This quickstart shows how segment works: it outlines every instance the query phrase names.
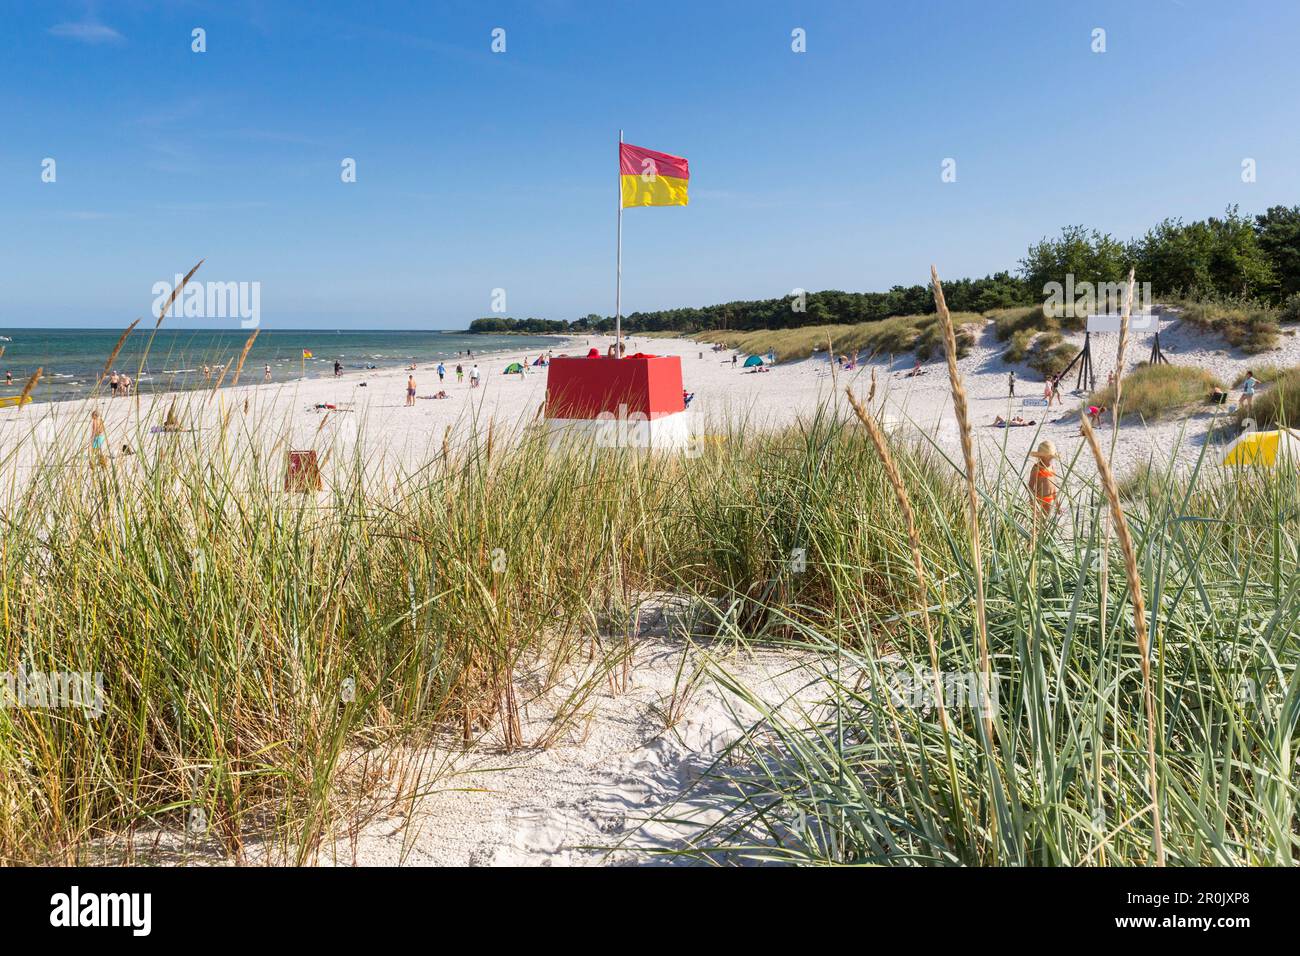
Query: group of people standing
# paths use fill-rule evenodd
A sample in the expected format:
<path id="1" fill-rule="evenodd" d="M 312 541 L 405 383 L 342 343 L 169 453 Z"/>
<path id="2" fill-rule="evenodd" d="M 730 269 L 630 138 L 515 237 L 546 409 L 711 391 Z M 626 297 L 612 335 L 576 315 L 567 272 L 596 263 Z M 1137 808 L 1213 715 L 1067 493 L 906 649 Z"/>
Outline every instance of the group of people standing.
<path id="1" fill-rule="evenodd" d="M 133 382 L 128 375 L 114 371 L 111 375 L 109 381 L 110 392 L 112 397 L 125 397 L 129 395 Z"/>
<path id="2" fill-rule="evenodd" d="M 1049 408 L 1054 404 L 1063 404 L 1063 397 L 1061 393 L 1060 382 L 1061 376 L 1049 376 L 1045 377 L 1043 396 L 1047 403 Z M 1015 372 L 1011 370 L 1008 374 L 1008 397 L 1016 398 L 1016 379 Z"/>
<path id="3" fill-rule="evenodd" d="M 414 407 L 417 391 L 417 385 L 414 374 L 409 374 L 406 389 L 406 407 Z M 475 362 L 469 372 L 470 383 L 472 388 L 479 387 L 481 374 L 478 366 Z M 436 370 L 440 384 L 444 383 L 447 372 L 446 366 L 440 361 L 436 367 Z M 464 378 L 464 366 L 458 362 L 455 368 L 456 379 L 457 383 L 462 383 Z M 436 397 L 445 397 L 446 393 L 440 390 Z"/>

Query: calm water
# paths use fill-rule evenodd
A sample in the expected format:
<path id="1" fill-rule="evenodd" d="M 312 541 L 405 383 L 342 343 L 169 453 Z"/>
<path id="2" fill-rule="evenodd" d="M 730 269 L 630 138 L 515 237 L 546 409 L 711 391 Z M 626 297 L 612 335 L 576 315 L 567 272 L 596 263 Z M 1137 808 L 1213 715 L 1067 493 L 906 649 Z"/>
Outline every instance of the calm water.
<path id="1" fill-rule="evenodd" d="M 331 376 L 336 358 L 348 370 L 405 366 L 413 360 L 421 364 L 454 358 L 469 348 L 475 356 L 508 350 L 541 352 L 555 347 L 563 340 L 550 336 L 482 335 L 433 331 L 354 331 L 262 330 L 240 373 L 243 385 L 264 382 L 264 366 L 270 365 L 272 382 L 282 382 L 301 377 L 304 366 L 301 355 L 305 348 L 314 354 L 304 363 L 307 377 Z M 37 401 L 62 400 L 83 396 L 93 387 L 122 330 L 12 329 L 0 327 L 0 348 L 0 396 L 17 394 L 37 367 L 44 367 L 44 375 L 33 396 Z M 149 350 L 143 372 L 137 375 L 151 330 L 137 327 L 117 357 L 113 367 L 136 380 L 141 392 L 210 387 L 220 376 L 220 366 L 231 362 L 231 374 L 250 332 L 242 330 L 159 330 Z M 13 385 L 4 385 L 4 372 L 12 372 Z M 202 374 L 205 364 L 212 370 L 210 380 Z"/>

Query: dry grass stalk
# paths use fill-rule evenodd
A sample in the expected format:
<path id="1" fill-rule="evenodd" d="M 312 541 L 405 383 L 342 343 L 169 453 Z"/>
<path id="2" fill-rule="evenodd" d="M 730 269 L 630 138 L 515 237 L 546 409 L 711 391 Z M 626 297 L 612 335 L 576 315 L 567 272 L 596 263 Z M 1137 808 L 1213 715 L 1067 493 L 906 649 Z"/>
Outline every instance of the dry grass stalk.
<path id="1" fill-rule="evenodd" d="M 1127 285 L 1120 325 L 1120 331 L 1115 372 L 1114 408 L 1112 412 L 1112 420 L 1118 430 L 1119 412 L 1122 395 L 1122 382 L 1124 371 L 1124 360 L 1128 342 L 1130 320 L 1134 288 L 1135 270 L 1131 268 L 1127 280 Z"/>
<path id="2" fill-rule="evenodd" d="M 1154 691 L 1152 684 L 1150 660 L 1150 644 L 1147 626 L 1144 596 L 1138 569 L 1135 549 L 1124 515 L 1117 486 L 1109 462 L 1103 454 L 1093 430 L 1085 417 L 1082 421 L 1082 430 L 1097 464 L 1102 483 L 1109 501 L 1111 515 L 1125 563 L 1125 570 L 1132 598 L 1135 631 L 1140 657 L 1147 722 L 1148 789 L 1152 804 L 1153 839 L 1157 866 L 1165 866 L 1161 823 L 1155 743 L 1156 739 Z"/>
<path id="3" fill-rule="evenodd" d="M 948 734 L 948 721 L 937 648 L 928 611 L 928 592 L 919 534 L 910 500 L 899 471 L 879 424 L 869 410 L 870 395 L 866 407 L 853 394 L 851 388 L 846 387 L 845 391 L 852 409 L 866 430 L 869 438 L 881 459 L 886 474 L 904 519 L 916 582 L 918 603 L 929 650 L 940 723 L 944 733 Z"/>
<path id="4" fill-rule="evenodd" d="M 35 387 L 43 376 L 43 367 L 39 367 L 28 380 L 23 389 L 18 400 L 18 406 L 20 407 L 26 403 L 26 401 Z"/>
<path id="5" fill-rule="evenodd" d="M 230 363 L 227 362 L 223 367 L 221 374 L 211 389 L 206 403 L 210 404 L 212 398 L 217 392 L 221 386 L 230 370 Z"/>
<path id="6" fill-rule="evenodd" d="M 177 287 L 173 289 L 166 302 L 160 310 L 155 325 L 147 342 L 141 358 L 137 374 L 137 382 L 142 375 L 145 363 L 156 333 L 174 302 L 182 292 L 188 282 L 205 260 L 201 259 L 184 277 Z M 139 392 L 137 388 L 136 396 L 138 402 Z"/>
<path id="7" fill-rule="evenodd" d="M 232 382 L 232 388 L 237 386 L 247 357 L 256 339 L 260 333 L 260 328 L 254 330 L 246 342 L 238 360 Z"/>
<path id="8" fill-rule="evenodd" d="M 991 664 L 988 649 L 985 592 L 979 519 L 978 496 L 976 486 L 976 465 L 966 392 L 957 365 L 957 345 L 953 325 L 936 268 L 931 266 L 932 289 L 942 331 L 952 394 L 964 460 L 968 510 L 968 517 L 976 607 L 976 620 L 981 668 L 987 688 L 992 686 Z M 986 707 L 984 717 L 986 737 L 990 748 L 993 742 L 993 718 Z"/>
<path id="9" fill-rule="evenodd" d="M 109 376 L 115 361 L 130 334 L 134 330 L 141 320 L 137 317 L 126 329 L 119 338 L 114 346 L 96 383 L 96 389 L 105 377 Z"/>

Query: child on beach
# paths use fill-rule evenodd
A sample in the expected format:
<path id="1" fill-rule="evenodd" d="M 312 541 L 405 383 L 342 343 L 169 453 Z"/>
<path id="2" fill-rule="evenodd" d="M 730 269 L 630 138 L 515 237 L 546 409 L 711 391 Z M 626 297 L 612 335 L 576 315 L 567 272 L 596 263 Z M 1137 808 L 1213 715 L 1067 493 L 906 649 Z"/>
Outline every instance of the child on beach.
<path id="1" fill-rule="evenodd" d="M 406 406 L 411 407 L 415 405 L 416 389 L 416 383 L 412 374 L 408 377 L 406 397 Z"/>
<path id="2" fill-rule="evenodd" d="M 103 419 L 99 410 L 93 410 L 91 417 L 91 447 L 92 463 L 103 468 L 107 463 L 107 444 L 106 433 Z"/>
<path id="3" fill-rule="evenodd" d="M 1258 380 L 1254 378 L 1252 370 L 1248 370 L 1246 374 L 1246 378 L 1242 384 L 1243 388 L 1241 403 L 1242 411 L 1253 410 L 1253 402 L 1258 385 L 1260 384 Z"/>
<path id="4" fill-rule="evenodd" d="M 456 367 L 456 379 L 458 384 L 463 381 L 463 367 L 459 362 Z"/>
<path id="5" fill-rule="evenodd" d="M 440 385 L 443 383 L 446 371 L 444 364 L 440 361 L 436 369 L 438 376 Z"/>
<path id="6" fill-rule="evenodd" d="M 1057 457 L 1057 451 L 1052 440 L 1043 440 L 1035 451 L 1028 456 L 1035 461 L 1031 465 L 1028 486 L 1032 501 L 1038 508 L 1042 516 L 1049 517 L 1054 510 L 1059 511 L 1059 503 L 1057 499 L 1058 484 L 1052 464 Z"/>
<path id="7" fill-rule="evenodd" d="M 1060 389 L 1060 376 L 1051 379 L 1051 394 L 1049 400 L 1049 408 L 1053 400 L 1058 404 L 1063 405 L 1063 398 Z"/>
<path id="8" fill-rule="evenodd" d="M 1104 406 L 1090 405 L 1085 409 L 1090 423 L 1093 428 L 1099 428 L 1101 416 L 1106 410 Z M 1082 424 L 1081 425 L 1079 434 L 1083 435 Z"/>

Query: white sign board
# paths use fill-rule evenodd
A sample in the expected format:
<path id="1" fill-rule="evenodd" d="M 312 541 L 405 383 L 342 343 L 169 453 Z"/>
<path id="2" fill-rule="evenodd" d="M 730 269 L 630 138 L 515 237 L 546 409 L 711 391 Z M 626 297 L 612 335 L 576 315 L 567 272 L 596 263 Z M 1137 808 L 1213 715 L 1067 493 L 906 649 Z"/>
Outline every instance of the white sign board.
<path id="1" fill-rule="evenodd" d="M 1120 332 L 1121 316 L 1114 314 L 1088 315 L 1086 328 L 1088 332 Z M 1158 327 L 1158 317 L 1154 314 L 1135 314 L 1130 316 L 1129 329 L 1131 333 L 1155 331 Z"/>

